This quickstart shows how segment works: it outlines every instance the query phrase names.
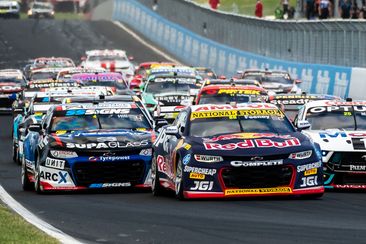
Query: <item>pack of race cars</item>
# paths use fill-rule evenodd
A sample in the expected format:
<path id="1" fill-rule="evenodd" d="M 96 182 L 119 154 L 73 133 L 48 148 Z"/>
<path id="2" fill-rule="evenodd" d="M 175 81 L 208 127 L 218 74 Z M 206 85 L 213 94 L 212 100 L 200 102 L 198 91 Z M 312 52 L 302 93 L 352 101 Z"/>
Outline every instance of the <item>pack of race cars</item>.
<path id="1" fill-rule="evenodd" d="M 154 195 L 158 196 L 170 191 L 175 193 L 177 199 L 270 196 L 287 196 L 292 195 L 316 198 L 323 195 L 325 188 L 352 189 L 366 189 L 366 101 L 344 100 L 336 96 L 303 93 L 299 87 L 301 81 L 292 79 L 289 73 L 283 71 L 251 70 L 240 72 L 230 79 L 216 75 L 212 69 L 201 67 L 190 67 L 167 62 L 144 62 L 136 67 L 124 50 L 89 50 L 78 68 L 71 59 L 59 57 L 43 57 L 32 60 L 22 71 L 13 69 L 0 70 L 0 112 L 12 113 L 13 160 L 21 166 L 21 182 L 24 190 L 34 190 L 38 193 L 124 187 L 151 188 Z"/>

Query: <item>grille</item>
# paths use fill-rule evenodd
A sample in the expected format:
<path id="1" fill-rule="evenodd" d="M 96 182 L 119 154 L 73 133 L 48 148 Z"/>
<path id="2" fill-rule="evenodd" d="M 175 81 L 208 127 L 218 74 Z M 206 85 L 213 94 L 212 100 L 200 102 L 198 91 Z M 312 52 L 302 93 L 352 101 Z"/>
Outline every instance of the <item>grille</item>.
<path id="1" fill-rule="evenodd" d="M 11 108 L 12 106 L 13 100 L 11 100 L 7 98 L 0 98 L 0 107 L 3 108 Z"/>
<path id="2" fill-rule="evenodd" d="M 334 184 L 357 185 L 362 185 L 366 184 L 366 174 L 359 173 L 357 174 L 342 173 L 338 173 L 335 175 Z"/>
<path id="3" fill-rule="evenodd" d="M 226 188 L 265 188 L 270 187 L 289 186 L 291 182 L 293 172 L 292 167 L 282 165 L 280 166 L 252 167 L 244 167 L 236 168 L 232 167 L 224 169 L 221 174 L 224 184 Z"/>
<path id="4" fill-rule="evenodd" d="M 224 156 L 224 160 L 227 161 L 235 161 L 239 160 L 240 161 L 252 161 L 252 158 L 256 156 Z M 260 161 L 276 160 L 281 159 L 286 159 L 288 158 L 290 154 L 277 154 L 279 155 L 274 155 L 262 156 L 263 159 L 258 160 Z"/>
<path id="5" fill-rule="evenodd" d="M 366 152 L 348 152 L 350 153 L 345 152 L 339 153 L 341 152 L 335 152 L 332 156 L 329 162 L 333 164 L 344 165 L 348 165 L 352 164 L 353 165 L 366 165 Z M 365 159 L 361 158 L 365 155 Z"/>
<path id="6" fill-rule="evenodd" d="M 76 163 L 73 167 L 73 172 L 77 181 L 78 185 L 83 186 L 87 186 L 93 183 L 108 183 L 127 182 L 131 182 L 132 185 L 139 183 L 142 179 L 144 174 L 145 169 L 144 162 L 140 160 L 136 161 L 116 162 L 98 162 L 80 163 Z"/>

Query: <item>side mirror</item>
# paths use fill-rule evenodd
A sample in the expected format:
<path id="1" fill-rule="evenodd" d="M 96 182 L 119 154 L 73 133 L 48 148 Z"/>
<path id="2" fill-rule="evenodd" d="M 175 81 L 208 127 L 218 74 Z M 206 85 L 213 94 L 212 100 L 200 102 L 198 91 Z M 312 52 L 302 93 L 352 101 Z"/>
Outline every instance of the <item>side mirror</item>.
<path id="1" fill-rule="evenodd" d="M 82 62 L 83 61 L 84 61 L 88 58 L 85 56 L 83 56 L 80 58 Z"/>
<path id="2" fill-rule="evenodd" d="M 296 127 L 300 130 L 309 129 L 311 126 L 310 122 L 306 120 L 302 120 L 304 121 L 298 121 Z"/>
<path id="3" fill-rule="evenodd" d="M 157 119 L 155 123 L 155 129 L 157 130 L 163 127 L 164 126 L 168 125 L 168 124 L 167 120 L 163 119 Z"/>
<path id="4" fill-rule="evenodd" d="M 220 74 L 219 79 L 224 80 L 226 79 L 226 76 L 225 75 L 221 75 Z"/>
<path id="5" fill-rule="evenodd" d="M 39 133 L 42 129 L 42 128 L 41 124 L 31 124 L 30 126 L 29 124 L 28 130 L 32 132 L 36 132 Z"/>
<path id="6" fill-rule="evenodd" d="M 129 56 L 128 58 L 131 62 L 132 60 L 133 62 L 134 58 L 133 56 Z"/>
<path id="7" fill-rule="evenodd" d="M 238 75 L 242 76 L 244 73 L 245 72 L 241 70 L 237 70 L 236 73 Z"/>
<path id="8" fill-rule="evenodd" d="M 295 79 L 295 83 L 298 84 L 302 83 L 302 80 L 298 79 Z"/>
<path id="9" fill-rule="evenodd" d="M 165 133 L 167 135 L 169 135 L 174 136 L 178 138 L 180 138 L 181 137 L 179 133 L 178 127 L 176 126 L 168 126 L 167 128 L 166 126 Z"/>

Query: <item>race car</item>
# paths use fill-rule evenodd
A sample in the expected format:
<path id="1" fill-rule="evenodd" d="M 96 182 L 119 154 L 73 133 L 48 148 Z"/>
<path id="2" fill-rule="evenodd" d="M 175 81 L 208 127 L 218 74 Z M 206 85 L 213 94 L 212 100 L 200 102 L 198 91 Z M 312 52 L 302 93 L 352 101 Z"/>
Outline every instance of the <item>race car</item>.
<path id="1" fill-rule="evenodd" d="M 308 94 L 303 92 L 302 94 L 279 94 L 271 96 L 268 97 L 268 102 L 279 106 L 285 113 L 291 121 L 293 121 L 298 113 L 298 112 L 302 105 L 303 105 L 311 101 L 324 100 L 340 100 L 342 99 L 338 96 L 322 94 Z"/>
<path id="2" fill-rule="evenodd" d="M 324 166 L 324 180 L 325 188 L 334 189 L 366 189 L 366 121 L 366 101 L 339 101 L 334 100 L 330 101 L 315 101 L 307 103 L 301 108 L 295 121 L 295 125 L 303 127 L 307 126 L 310 128 L 302 131 L 315 142 L 319 144 L 322 154 L 322 159 Z"/>
<path id="3" fill-rule="evenodd" d="M 82 57 L 82 62 L 80 66 L 84 68 L 99 68 L 101 67 L 112 72 L 119 72 L 125 74 L 129 82 L 133 77 L 135 69 L 134 65 L 130 62 L 133 60 L 133 57 L 128 57 L 125 51 L 121 50 L 110 50 L 106 49 L 104 50 L 91 50 L 86 52 L 86 57 Z"/>
<path id="4" fill-rule="evenodd" d="M 143 79 L 147 78 L 150 69 L 165 67 L 175 67 L 176 65 L 175 63 L 163 62 L 143 62 L 145 63 L 140 63 L 135 72 L 133 79 L 131 79 L 129 86 L 131 90 L 138 91 L 140 90 L 139 86 L 143 83 Z"/>
<path id="5" fill-rule="evenodd" d="M 4 0 L 0 1 L 0 18 L 12 18 L 19 19 L 20 17 L 20 6 L 18 2 L 17 1 L 13 1 Z"/>
<path id="6" fill-rule="evenodd" d="M 74 80 L 79 82 L 84 86 L 101 86 L 110 88 L 114 95 L 115 94 L 132 94 L 132 92 L 128 87 L 126 81 L 125 81 L 120 73 L 112 72 L 104 72 L 102 73 L 82 73 L 76 74 L 71 76 L 71 80 Z"/>
<path id="7" fill-rule="evenodd" d="M 141 86 L 142 91 L 141 96 L 143 102 L 152 114 L 156 117 L 161 117 L 169 121 L 173 121 L 181 109 L 192 104 L 199 89 L 200 85 L 199 82 L 201 77 L 175 73 L 164 73 L 162 74 L 150 75 L 146 83 Z"/>
<path id="8" fill-rule="evenodd" d="M 258 101 L 265 102 L 268 96 L 267 92 L 265 89 L 255 86 L 246 86 L 231 84 L 233 85 L 211 85 L 203 87 L 199 92 L 197 96 L 195 104 L 229 104 L 233 102 L 236 103 L 258 102 Z"/>
<path id="9" fill-rule="evenodd" d="M 32 71 L 30 71 L 28 79 L 30 81 L 43 80 L 47 80 L 56 79 L 58 72 L 64 68 L 35 68 L 37 69 L 32 69 Z"/>
<path id="10" fill-rule="evenodd" d="M 154 195 L 161 195 L 167 190 L 173 190 L 178 199 L 191 198 L 213 198 L 290 195 L 307 195 L 307 197 L 319 197 L 324 193 L 321 157 L 318 146 L 311 141 L 308 137 L 297 131 L 283 113 L 275 105 L 263 103 L 250 103 L 246 104 L 229 105 L 225 104 L 217 105 L 195 105 L 182 110 L 172 125 L 164 127 L 158 137 L 153 147 L 154 154 L 152 164 L 152 191 Z"/>
<path id="11" fill-rule="evenodd" d="M 21 92 L 26 84 L 26 82 L 21 71 L 20 70 L 10 69 L 2 69 L 4 70 L 0 70 L 0 113 L 11 113 L 12 109 L 12 104 L 16 98 L 18 93 Z"/>
<path id="12" fill-rule="evenodd" d="M 208 80 L 217 79 L 218 77 L 214 71 L 213 69 L 205 67 L 194 67 L 194 68 L 196 71 L 197 75 L 201 76 L 203 80 Z"/>
<path id="13" fill-rule="evenodd" d="M 89 99 L 100 95 L 100 91 L 96 89 L 97 90 L 82 89 L 76 88 L 71 92 L 66 90 L 53 92 L 37 92 L 28 102 L 29 105 L 20 113 L 15 116 L 13 120 L 13 134 L 12 132 L 13 140 L 13 161 L 19 164 L 22 162 L 20 160 L 23 155 L 23 141 L 28 132 L 28 128 L 31 124 L 40 123 L 41 120 L 50 107 L 54 105 L 63 103 L 65 99 L 72 99 L 73 96 L 78 97 L 83 96 L 89 98 Z"/>
<path id="14" fill-rule="evenodd" d="M 301 94 L 301 90 L 298 86 L 302 81 L 297 79 L 292 79 L 289 73 L 284 71 L 268 70 L 246 70 L 241 76 L 240 78 L 245 79 L 254 79 L 259 81 L 264 88 L 268 90 L 268 92 L 273 91 L 271 92 L 278 93 L 288 93 Z"/>
<path id="15" fill-rule="evenodd" d="M 22 159 L 22 184 L 24 190 L 30 190 L 34 187 L 37 193 L 53 191 L 66 191 L 123 187 L 150 187 L 150 172 L 152 148 L 152 143 L 155 138 L 153 126 L 142 109 L 135 103 L 124 103 L 82 104 L 72 104 L 55 106 L 50 109 L 40 124 L 29 125 L 30 132 L 24 140 L 24 155 Z"/>
<path id="16" fill-rule="evenodd" d="M 29 79 L 32 71 L 35 69 L 48 68 L 59 68 L 59 69 L 71 67 L 75 67 L 74 63 L 71 59 L 63 57 L 41 57 L 31 60 L 29 60 L 29 63 L 23 68 L 23 72 L 26 78 Z"/>

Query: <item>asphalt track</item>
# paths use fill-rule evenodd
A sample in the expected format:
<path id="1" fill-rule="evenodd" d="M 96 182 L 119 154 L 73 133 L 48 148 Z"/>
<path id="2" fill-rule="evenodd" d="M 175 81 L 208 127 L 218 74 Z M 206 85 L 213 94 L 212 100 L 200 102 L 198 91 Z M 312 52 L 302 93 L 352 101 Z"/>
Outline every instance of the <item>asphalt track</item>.
<path id="1" fill-rule="evenodd" d="M 170 196 L 157 198 L 146 192 L 122 191 L 118 192 L 44 195 L 22 191 L 20 181 L 20 168 L 11 161 L 11 120 L 9 116 L 0 116 L 0 183 L 14 198 L 39 217 L 73 237 L 89 243 L 265 243 L 366 243 L 366 193 L 341 193 L 337 192 L 327 193 L 321 200 L 283 199 L 274 198 L 258 199 L 193 201 L 180 202 Z M 0 68 L 20 66 L 25 60 L 39 56 L 67 56 L 77 60 L 85 50 L 95 48 L 123 48 L 136 57 L 136 62 L 163 59 L 137 42 L 110 22 L 54 21 L 6 21 L 0 20 Z"/>

